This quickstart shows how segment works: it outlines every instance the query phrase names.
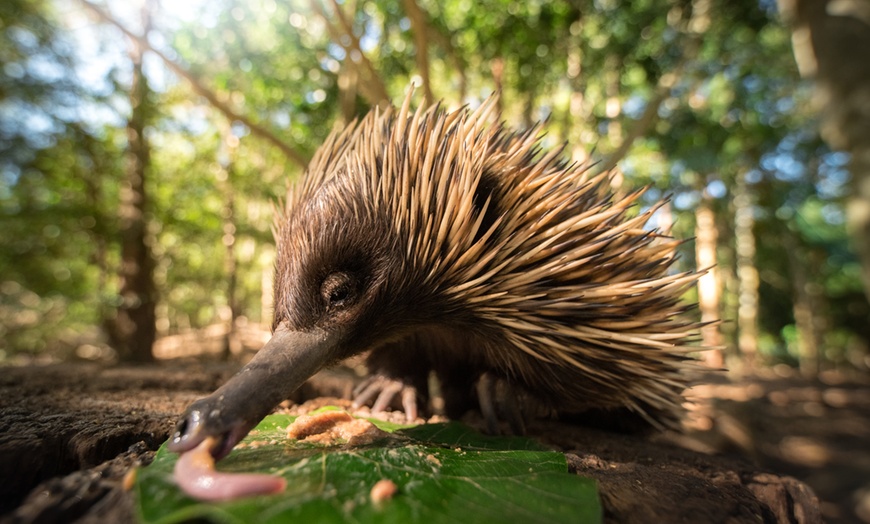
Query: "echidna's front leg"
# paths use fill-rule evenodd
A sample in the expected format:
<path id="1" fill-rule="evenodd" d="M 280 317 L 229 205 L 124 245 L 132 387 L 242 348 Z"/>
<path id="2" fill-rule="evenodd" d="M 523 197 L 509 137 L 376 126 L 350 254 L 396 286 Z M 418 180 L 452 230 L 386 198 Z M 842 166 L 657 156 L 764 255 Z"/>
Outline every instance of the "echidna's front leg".
<path id="1" fill-rule="evenodd" d="M 371 375 L 353 391 L 355 408 L 373 401 L 372 412 L 380 412 L 386 410 L 398 398 L 409 422 L 416 419 L 420 412 L 419 407 L 428 401 L 428 373 L 430 368 L 426 356 L 412 345 L 405 343 L 392 343 L 372 351 L 366 361 Z"/>
<path id="2" fill-rule="evenodd" d="M 355 388 L 353 392 L 353 406 L 357 408 L 375 399 L 371 410 L 375 413 L 384 411 L 393 404 L 394 399 L 398 396 L 401 400 L 401 404 L 408 421 L 415 420 L 418 416 L 418 388 L 403 381 L 391 378 L 383 374 L 376 374 L 370 376 Z"/>
<path id="3" fill-rule="evenodd" d="M 499 414 L 508 422 L 512 433 L 519 435 L 525 434 L 525 423 L 519 391 L 514 388 L 506 379 L 499 377 L 490 372 L 485 372 L 480 377 L 476 385 L 476 390 L 481 413 L 486 424 L 487 432 L 491 434 L 499 434 Z"/>

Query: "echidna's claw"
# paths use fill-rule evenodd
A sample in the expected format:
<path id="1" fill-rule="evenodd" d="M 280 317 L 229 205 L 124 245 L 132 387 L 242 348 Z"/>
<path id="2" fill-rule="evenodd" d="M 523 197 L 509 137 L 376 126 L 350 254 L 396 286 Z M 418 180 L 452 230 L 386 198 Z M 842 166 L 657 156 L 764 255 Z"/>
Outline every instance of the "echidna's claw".
<path id="1" fill-rule="evenodd" d="M 367 403 L 377 396 L 372 407 L 372 413 L 385 411 L 390 406 L 397 395 L 401 395 L 401 402 L 407 421 L 411 422 L 418 417 L 417 392 L 416 387 L 407 384 L 400 380 L 389 378 L 383 375 L 373 375 L 364 381 L 354 389 L 353 407 L 357 408 Z"/>
<path id="2" fill-rule="evenodd" d="M 486 425 L 487 431 L 490 434 L 495 435 L 499 434 L 499 425 L 494 402 L 494 396 L 496 383 L 494 377 L 488 373 L 484 373 L 479 379 L 476 385 L 479 406 Z"/>
<path id="3" fill-rule="evenodd" d="M 479 377 L 476 387 L 479 405 L 486 425 L 487 432 L 491 434 L 496 435 L 500 433 L 499 424 L 499 413 L 507 421 L 512 433 L 516 435 L 525 435 L 525 422 L 521 409 L 521 403 L 517 392 L 508 381 L 489 373 L 484 373 Z"/>

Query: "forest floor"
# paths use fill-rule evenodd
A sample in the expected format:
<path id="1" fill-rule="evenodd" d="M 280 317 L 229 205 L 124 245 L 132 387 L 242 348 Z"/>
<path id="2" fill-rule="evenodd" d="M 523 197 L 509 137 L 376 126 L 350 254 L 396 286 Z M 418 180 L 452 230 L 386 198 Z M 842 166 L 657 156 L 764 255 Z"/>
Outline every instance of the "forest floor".
<path id="1" fill-rule="evenodd" d="M 822 381 L 810 381 L 793 376 L 770 375 L 728 381 L 723 378 L 697 389 L 701 407 L 692 413 L 689 433 L 648 439 L 608 433 L 551 421 L 532 422 L 528 434 L 565 452 L 572 471 L 597 479 L 608 522 L 803 522 L 870 523 L 870 381 L 827 374 Z M 214 390 L 238 369 L 238 365 L 206 363 L 185 359 L 141 367 L 111 367 L 85 363 L 7 367 L 0 370 L 0 522 L 124 522 L 134 519 L 133 497 L 123 489 L 123 478 L 131 466 L 148 462 L 156 448 L 167 438 L 180 412 L 193 400 Z M 349 375 L 333 372 L 317 376 L 297 392 L 296 402 L 324 396 L 345 396 L 350 387 Z"/>

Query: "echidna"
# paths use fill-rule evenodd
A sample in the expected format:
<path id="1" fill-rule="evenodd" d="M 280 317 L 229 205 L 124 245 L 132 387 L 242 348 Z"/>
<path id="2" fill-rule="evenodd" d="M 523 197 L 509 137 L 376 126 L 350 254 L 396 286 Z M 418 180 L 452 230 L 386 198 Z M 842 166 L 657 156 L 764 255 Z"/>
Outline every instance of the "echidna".
<path id="1" fill-rule="evenodd" d="M 277 218 L 277 251 L 273 337 L 248 365 L 213 394 L 190 405 L 169 447 L 183 452 L 210 436 L 223 439 L 213 454 L 220 458 L 268 413 L 320 368 L 368 350 L 373 371 L 424 392 L 428 372 L 436 372 L 450 412 L 474 395 L 475 382 L 502 383 L 544 402 L 561 412 L 624 408 L 640 414 L 654 425 L 669 425 L 679 417 L 686 382 L 687 353 L 699 349 L 688 345 L 699 324 L 682 318 L 680 295 L 697 280 L 697 272 L 672 272 L 677 241 L 644 227 L 655 208 L 631 215 L 642 190 L 625 196 L 613 195 L 606 175 L 590 176 L 586 167 L 564 162 L 561 149 L 542 151 L 537 127 L 521 133 L 487 123 L 494 104 L 448 112 L 436 106 L 409 112 L 410 94 L 399 110 L 372 111 L 365 118 L 331 134 L 313 158 L 303 179 L 290 190 L 283 214 Z"/>

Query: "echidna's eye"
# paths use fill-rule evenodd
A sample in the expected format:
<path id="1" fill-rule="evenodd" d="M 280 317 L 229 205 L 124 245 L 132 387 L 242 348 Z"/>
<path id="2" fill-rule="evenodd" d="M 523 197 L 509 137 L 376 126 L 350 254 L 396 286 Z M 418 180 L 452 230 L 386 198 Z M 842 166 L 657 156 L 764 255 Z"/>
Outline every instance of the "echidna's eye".
<path id="1" fill-rule="evenodd" d="M 357 292 L 356 279 L 350 274 L 343 272 L 337 272 L 329 275 L 325 278 L 321 286 L 321 294 L 328 310 L 347 306 L 354 302 Z"/>

